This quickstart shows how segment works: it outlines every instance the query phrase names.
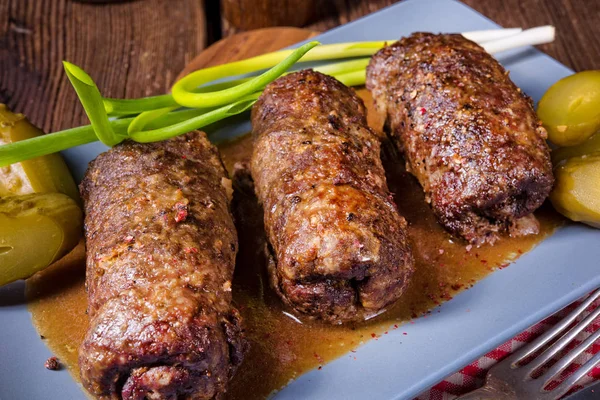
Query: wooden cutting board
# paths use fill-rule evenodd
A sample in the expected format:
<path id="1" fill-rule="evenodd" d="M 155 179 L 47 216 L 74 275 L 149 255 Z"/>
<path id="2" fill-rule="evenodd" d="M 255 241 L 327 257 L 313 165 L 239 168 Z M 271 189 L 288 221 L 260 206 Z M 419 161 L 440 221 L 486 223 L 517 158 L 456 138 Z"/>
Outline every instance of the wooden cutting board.
<path id="1" fill-rule="evenodd" d="M 248 58 L 270 52 L 279 50 L 286 47 L 315 36 L 320 33 L 304 29 L 289 27 L 274 27 L 254 30 L 234 35 L 223 39 L 213 44 L 204 50 L 192 60 L 187 65 L 177 78 L 178 79 L 196 70 L 212 66 Z"/>

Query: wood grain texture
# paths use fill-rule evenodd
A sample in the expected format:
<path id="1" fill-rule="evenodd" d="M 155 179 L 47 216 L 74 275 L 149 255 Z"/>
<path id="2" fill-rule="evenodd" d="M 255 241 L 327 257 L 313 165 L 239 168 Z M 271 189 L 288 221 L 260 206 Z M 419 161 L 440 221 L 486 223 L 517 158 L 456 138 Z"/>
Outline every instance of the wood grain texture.
<path id="1" fill-rule="evenodd" d="M 247 30 L 278 26 L 291 26 L 296 27 L 306 25 L 314 15 L 316 9 L 315 5 L 317 0 L 221 0 L 222 11 L 224 19 L 235 28 Z"/>
<path id="2" fill-rule="evenodd" d="M 0 103 L 5 103 L 14 110 L 25 113 L 34 123 L 49 132 L 89 123 L 63 71 L 61 60 L 68 60 L 84 68 L 96 81 L 103 95 L 115 97 L 135 97 L 166 93 L 175 77 L 192 58 L 206 46 L 204 7 L 200 0 L 149 0 L 104 4 L 81 3 L 70 0 L 0 0 Z"/>
<path id="3" fill-rule="evenodd" d="M 193 71 L 207 67 L 240 60 L 251 57 L 278 50 L 317 35 L 319 33 L 304 29 L 288 27 L 276 27 L 253 30 L 234 35 L 216 42 L 192 60 L 179 75 L 178 79 Z"/>
<path id="4" fill-rule="evenodd" d="M 464 0 L 462 1 L 504 27 L 521 27 L 526 28 L 549 24 L 554 25 L 557 29 L 557 36 L 555 42 L 538 47 L 543 51 L 576 71 L 591 69 L 600 69 L 600 1 L 596 0 L 504 0 L 500 1 L 490 0 Z"/>

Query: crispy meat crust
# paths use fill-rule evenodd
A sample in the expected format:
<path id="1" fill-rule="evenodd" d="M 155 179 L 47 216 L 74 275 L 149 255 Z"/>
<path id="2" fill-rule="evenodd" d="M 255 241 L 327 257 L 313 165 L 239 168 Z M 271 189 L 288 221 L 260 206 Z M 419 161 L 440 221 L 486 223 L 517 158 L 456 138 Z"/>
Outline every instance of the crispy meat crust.
<path id="1" fill-rule="evenodd" d="M 493 242 L 500 233 L 527 226 L 524 230 L 531 232 L 531 225 L 517 220 L 530 214 L 541 205 L 553 186 L 553 177 L 548 145 L 544 142 L 547 135 L 535 113 L 530 99 L 517 88 L 501 65 L 479 46 L 460 35 L 438 35 L 427 33 L 416 33 L 380 50 L 372 59 L 367 69 L 367 88 L 372 92 L 376 107 L 387 115 L 386 126 L 393 140 L 405 155 L 407 166 L 420 182 L 439 222 L 452 233 L 474 243 Z"/>
<path id="2" fill-rule="evenodd" d="M 231 282 L 238 245 L 236 232 L 229 207 L 230 184 L 215 147 L 209 143 L 204 133 L 194 132 L 165 142 L 146 144 L 126 142 L 101 155 L 91 163 L 81 187 L 86 213 L 87 276 L 86 283 L 89 304 L 90 328 L 81 347 L 79 360 L 82 381 L 89 392 L 101 399 L 211 399 L 220 397 L 229 378 L 241 361 L 246 345 L 241 330 L 239 313 L 231 306 Z"/>
<path id="3" fill-rule="evenodd" d="M 269 268 L 272 284 L 285 302 L 299 312 L 334 323 L 363 319 L 380 311 L 400 297 L 408 282 L 413 269 L 413 261 L 406 234 L 406 222 L 399 214 L 388 190 L 380 155 L 380 140 L 367 126 L 364 105 L 354 92 L 333 78 L 310 70 L 304 70 L 278 79 L 267 87 L 252 111 L 254 146 L 251 162 L 251 171 L 258 197 L 264 207 L 265 226 L 273 258 Z"/>

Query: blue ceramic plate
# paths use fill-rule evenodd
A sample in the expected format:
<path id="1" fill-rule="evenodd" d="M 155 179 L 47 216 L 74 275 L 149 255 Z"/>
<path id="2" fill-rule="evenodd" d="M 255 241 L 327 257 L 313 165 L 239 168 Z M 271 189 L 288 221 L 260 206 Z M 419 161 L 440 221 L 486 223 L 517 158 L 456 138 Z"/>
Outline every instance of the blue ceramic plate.
<path id="1" fill-rule="evenodd" d="M 314 399 L 406 399 L 411 398 L 538 321 L 600 285 L 600 231 L 574 224 L 563 228 L 508 268 L 496 272 L 441 306 L 440 311 L 410 324 L 358 349 L 355 361 L 343 356 L 318 370 L 306 373 L 275 396 L 278 400 L 307 398 Z M 49 372 L 41 366 L 51 354 L 37 335 L 23 299 L 23 282 L 0 289 L 0 399 L 85 399 L 81 388 L 66 371 Z M 408 0 L 320 35 L 317 40 L 327 43 L 398 38 L 416 31 L 457 32 L 496 28 L 496 24 L 461 3 L 450 0 Z M 529 48 L 498 55 L 498 59 L 509 69 L 516 84 L 537 101 L 549 86 L 572 71 L 535 49 Z M 97 143 L 69 150 L 64 154 L 77 178 L 81 177 L 89 161 L 107 148 Z M 231 137 L 248 131 L 248 124 L 219 132 L 219 136 Z"/>

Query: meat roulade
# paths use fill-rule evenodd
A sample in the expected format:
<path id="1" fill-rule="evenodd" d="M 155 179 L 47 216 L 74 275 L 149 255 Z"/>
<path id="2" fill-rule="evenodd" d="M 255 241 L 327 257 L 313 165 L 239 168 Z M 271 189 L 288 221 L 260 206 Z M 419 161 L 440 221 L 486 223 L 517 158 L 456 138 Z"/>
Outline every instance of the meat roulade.
<path id="1" fill-rule="evenodd" d="M 219 399 L 230 376 L 241 362 L 246 344 L 243 338 L 238 312 L 231 305 L 231 282 L 238 242 L 230 210 L 231 184 L 214 146 L 209 143 L 204 133 L 193 132 L 184 136 L 158 143 L 144 144 L 126 142 L 101 155 L 91 163 L 81 187 L 86 216 L 87 273 L 86 282 L 89 304 L 90 328 L 80 349 L 80 370 L 83 383 L 89 392 L 101 399 Z"/>
<path id="2" fill-rule="evenodd" d="M 537 222 L 530 214 L 541 205 L 553 187 L 553 178 L 548 146 L 545 141 L 547 134 L 536 115 L 531 100 L 517 88 L 501 65 L 481 47 L 458 34 L 439 35 L 427 33 L 416 33 L 380 50 L 372 59 L 367 69 L 367 88 L 372 92 L 376 107 L 386 115 L 386 128 L 406 159 L 408 168 L 418 179 L 439 222 L 450 232 L 476 244 L 495 241 L 499 234 L 508 231 L 515 234 L 537 232 Z"/>
<path id="3" fill-rule="evenodd" d="M 416 33 L 380 50 L 372 59 L 367 69 L 367 88 L 372 92 L 376 107 L 386 115 L 386 128 L 406 159 L 408 168 L 417 178 L 423 187 L 426 197 L 439 221 L 450 232 L 476 244 L 495 241 L 500 233 L 509 231 L 518 234 L 537 232 L 537 222 L 530 214 L 541 205 L 550 192 L 554 181 L 548 146 L 545 141 L 547 135 L 535 113 L 531 100 L 516 87 L 500 64 L 481 47 L 460 35 L 437 35 L 429 33 Z"/>
<path id="4" fill-rule="evenodd" d="M 269 270 L 272 285 L 286 303 L 299 312 L 334 323 L 367 318 L 378 313 L 400 297 L 407 285 L 413 269 L 413 261 L 406 233 L 406 222 L 399 214 L 389 192 L 380 157 L 380 139 L 367 125 L 364 105 L 354 92 L 333 78 L 311 70 L 304 70 L 279 78 L 268 86 L 252 110 L 254 145 L 251 163 L 251 171 L 258 197 L 264 208 L 264 219 L 272 260 Z"/>

